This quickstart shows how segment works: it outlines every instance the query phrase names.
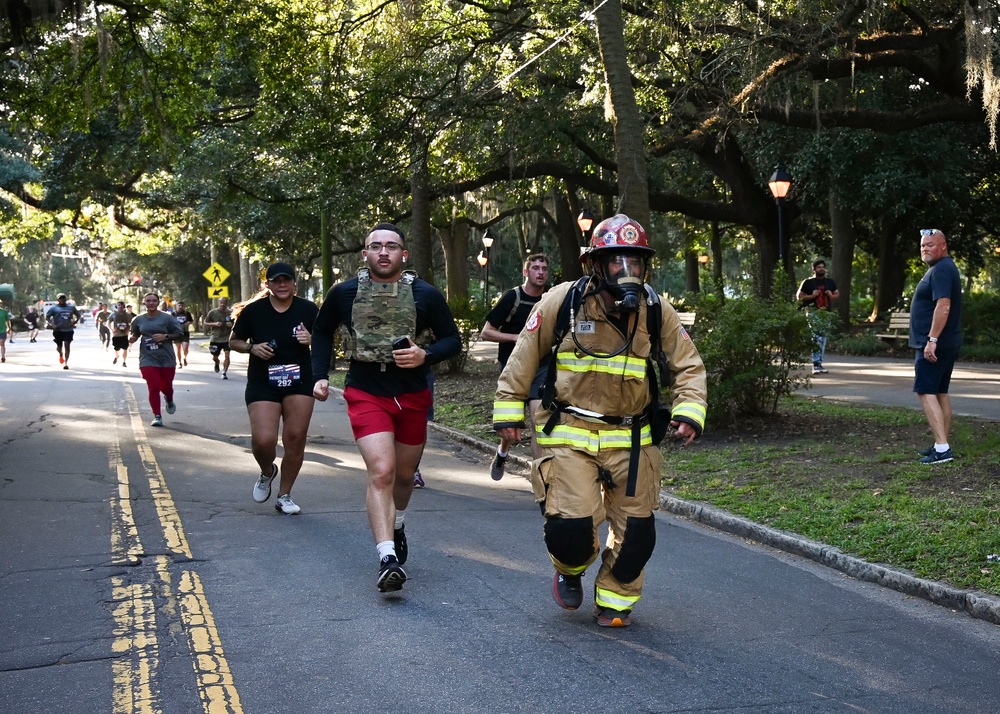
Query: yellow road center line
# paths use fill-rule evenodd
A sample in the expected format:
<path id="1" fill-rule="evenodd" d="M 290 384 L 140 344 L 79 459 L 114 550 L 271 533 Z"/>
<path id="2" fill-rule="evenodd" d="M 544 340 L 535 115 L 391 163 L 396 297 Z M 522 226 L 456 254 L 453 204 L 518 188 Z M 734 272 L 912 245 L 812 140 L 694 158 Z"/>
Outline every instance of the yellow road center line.
<path id="1" fill-rule="evenodd" d="M 146 437 L 145 428 L 139 413 L 137 401 L 130 385 L 126 385 L 126 395 L 132 428 L 139 452 L 148 477 L 153 501 L 168 548 L 173 552 L 192 559 L 192 554 L 177 510 L 162 473 Z"/>
<path id="2" fill-rule="evenodd" d="M 221 640 L 199 576 L 195 571 L 185 570 L 181 575 L 179 587 L 181 614 L 184 621 L 190 649 L 194 656 L 194 666 L 204 710 L 208 714 L 239 714 L 243 711 L 230 668 L 224 654 Z"/>
<path id="3" fill-rule="evenodd" d="M 159 692 L 154 674 L 158 670 L 159 658 L 159 647 L 156 635 L 156 613 L 153 587 L 149 584 L 130 584 L 120 575 L 113 578 L 113 600 L 116 604 L 113 613 L 116 625 L 114 631 L 115 638 L 112 644 L 112 651 L 116 656 L 112 663 L 113 679 L 113 714 L 158 714 L 162 712 Z"/>
<path id="4" fill-rule="evenodd" d="M 122 463 L 119 440 L 116 434 L 113 444 L 109 448 L 109 464 L 116 473 L 118 486 L 117 497 L 111 500 L 112 517 L 111 538 L 111 548 L 112 562 L 117 564 L 128 563 L 137 563 L 143 549 L 134 518 L 131 501 L 127 467 Z"/>
<path id="5" fill-rule="evenodd" d="M 181 572 L 178 595 L 174 591 L 169 567 L 172 560 L 166 556 L 156 556 L 156 569 L 164 611 L 167 617 L 179 617 L 186 634 L 201 701 L 206 714 L 243 714 L 239 696 L 222 646 L 222 642 L 200 578 L 196 572 L 187 569 Z M 161 714 L 156 683 L 158 653 L 152 585 L 126 587 L 124 579 L 116 578 L 115 601 L 120 603 L 115 611 L 116 625 L 115 654 L 131 653 L 115 661 L 115 713 Z M 192 558 L 192 553 L 175 504 L 148 440 L 131 385 L 126 385 L 126 396 L 133 434 L 147 475 L 153 500 L 168 549 L 172 552 Z M 128 473 L 118 456 L 119 501 L 129 498 Z M 122 507 L 122 523 L 131 523 L 137 555 L 142 552 L 129 501 L 126 520 Z"/>

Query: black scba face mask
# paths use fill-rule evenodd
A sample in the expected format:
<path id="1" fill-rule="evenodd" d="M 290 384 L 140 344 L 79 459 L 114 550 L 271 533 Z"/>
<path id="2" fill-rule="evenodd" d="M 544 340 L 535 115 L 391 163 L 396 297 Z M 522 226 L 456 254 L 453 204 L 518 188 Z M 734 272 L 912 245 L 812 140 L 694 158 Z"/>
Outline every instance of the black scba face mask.
<path id="1" fill-rule="evenodd" d="M 605 289 L 611 294 L 614 299 L 613 311 L 618 312 L 631 313 L 638 312 L 644 292 L 643 284 L 647 266 L 645 257 L 629 252 L 610 254 L 599 261 L 599 265 Z"/>

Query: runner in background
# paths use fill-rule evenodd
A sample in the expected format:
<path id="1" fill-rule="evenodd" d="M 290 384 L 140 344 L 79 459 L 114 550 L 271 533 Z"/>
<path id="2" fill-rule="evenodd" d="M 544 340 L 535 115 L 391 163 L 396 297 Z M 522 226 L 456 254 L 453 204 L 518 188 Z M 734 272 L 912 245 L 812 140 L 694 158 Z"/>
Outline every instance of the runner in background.
<path id="1" fill-rule="evenodd" d="M 101 343 L 105 350 L 109 350 L 111 335 L 108 325 L 108 321 L 111 315 L 105 303 L 99 302 L 97 310 L 94 314 L 95 320 Z"/>
<path id="2" fill-rule="evenodd" d="M 177 301 L 174 315 L 182 329 L 182 335 L 175 344 L 176 350 L 176 355 L 178 367 L 187 366 L 188 362 L 187 357 L 189 352 L 190 340 L 190 330 L 194 321 L 193 315 L 187 310 L 183 301 Z"/>
<path id="3" fill-rule="evenodd" d="M 140 341 L 139 363 L 140 371 L 147 384 L 149 402 L 154 416 L 150 426 L 161 427 L 163 423 L 160 409 L 161 403 L 160 394 L 162 393 L 166 401 L 166 413 L 173 414 L 176 409 L 173 383 L 176 367 L 176 361 L 171 343 L 179 338 L 182 331 L 175 317 L 159 309 L 160 299 L 156 293 L 148 293 L 143 300 L 147 313 L 135 317 L 130 326 L 129 344 Z"/>
<path id="4" fill-rule="evenodd" d="M 222 379 L 228 379 L 227 372 L 230 365 L 230 337 L 232 332 L 233 320 L 232 311 L 229 307 L 228 298 L 222 297 L 219 301 L 219 307 L 210 310 L 203 325 L 211 329 L 209 349 L 214 362 L 214 369 L 217 374 L 220 370 L 220 355 L 224 353 L 224 360 L 222 366 Z"/>
<path id="5" fill-rule="evenodd" d="M 111 333 L 111 342 L 114 353 L 112 364 L 117 364 L 121 352 L 122 368 L 128 367 L 126 363 L 129 345 L 129 329 L 134 316 L 125 310 L 125 302 L 119 301 L 114 312 L 110 316 L 108 322 Z"/>

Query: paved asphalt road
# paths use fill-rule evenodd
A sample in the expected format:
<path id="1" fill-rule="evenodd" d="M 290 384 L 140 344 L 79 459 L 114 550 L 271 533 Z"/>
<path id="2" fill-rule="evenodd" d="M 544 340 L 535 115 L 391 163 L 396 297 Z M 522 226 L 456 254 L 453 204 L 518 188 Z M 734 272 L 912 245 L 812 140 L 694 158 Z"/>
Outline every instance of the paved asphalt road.
<path id="1" fill-rule="evenodd" d="M 375 586 L 376 557 L 364 514 L 364 474 L 340 400 L 316 405 L 304 471 L 293 493 L 304 515 L 288 518 L 249 498 L 255 474 L 250 455 L 239 357 L 230 380 L 220 381 L 200 344 L 176 380 L 178 411 L 154 430 L 136 360 L 124 371 L 99 349 L 93 331 L 82 328 L 68 372 L 57 368 L 52 342 L 15 343 L 0 371 L 0 592 L 0 713 L 53 712 L 640 712 L 1000 712 L 995 673 L 1000 667 L 1000 628 L 668 515 L 658 515 L 658 546 L 647 572 L 645 593 L 629 630 L 597 629 L 588 608 L 569 613 L 556 608 L 549 593 L 552 571 L 541 540 L 541 520 L 524 479 L 489 480 L 487 460 L 477 452 L 433 434 L 422 465 L 429 487 L 416 493 L 407 516 L 411 579 L 397 596 L 378 595 Z"/>

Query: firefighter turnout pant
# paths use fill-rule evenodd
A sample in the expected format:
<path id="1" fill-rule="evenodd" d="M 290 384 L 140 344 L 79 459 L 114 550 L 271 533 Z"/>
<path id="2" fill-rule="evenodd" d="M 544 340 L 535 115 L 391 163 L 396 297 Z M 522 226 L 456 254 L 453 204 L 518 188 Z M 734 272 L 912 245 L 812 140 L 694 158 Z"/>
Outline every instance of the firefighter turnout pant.
<path id="1" fill-rule="evenodd" d="M 547 550 L 556 569 L 565 575 L 581 575 L 596 558 L 599 550 L 598 527 L 607 519 L 609 531 L 595 585 L 595 601 L 598 606 L 621 611 L 631 610 L 641 597 L 644 568 L 652 554 L 655 544 L 654 511 L 658 506 L 662 457 L 657 446 L 647 445 L 640 448 L 636 488 L 633 496 L 626 495 L 631 448 L 608 448 L 592 451 L 564 446 L 544 446 L 542 457 L 532 462 L 532 488 L 545 516 L 544 534 Z"/>

